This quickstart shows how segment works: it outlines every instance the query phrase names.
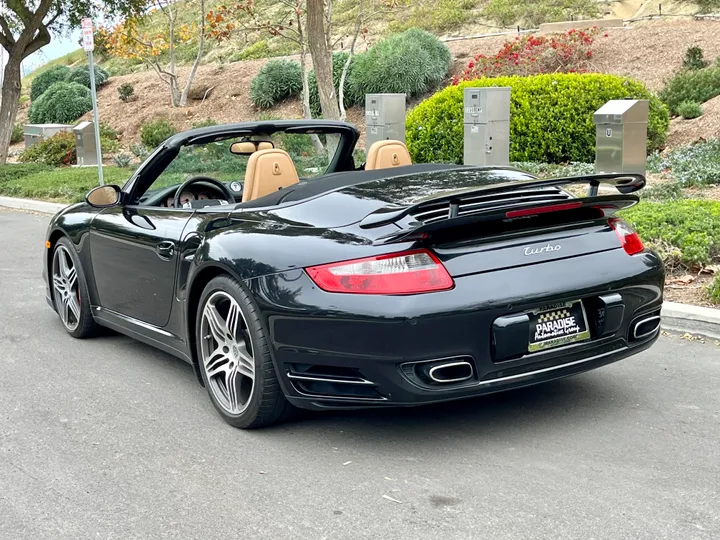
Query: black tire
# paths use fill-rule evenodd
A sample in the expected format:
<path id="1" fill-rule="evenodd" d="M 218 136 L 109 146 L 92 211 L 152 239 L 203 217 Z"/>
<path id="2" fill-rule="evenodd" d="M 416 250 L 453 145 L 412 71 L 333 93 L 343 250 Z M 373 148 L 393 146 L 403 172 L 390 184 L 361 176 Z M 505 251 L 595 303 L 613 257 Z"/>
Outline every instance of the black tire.
<path id="1" fill-rule="evenodd" d="M 89 293 L 86 278 L 82 266 L 73 244 L 66 237 L 62 237 L 57 241 L 53 250 L 53 256 L 50 267 L 49 275 L 51 290 L 53 294 L 53 304 L 64 328 L 71 336 L 81 339 L 91 337 L 97 334 L 100 328 L 92 317 L 91 308 L 89 300 Z M 77 325 L 66 323 L 60 313 L 63 305 L 58 305 L 57 296 L 55 292 L 55 286 L 53 279 L 55 268 L 55 258 L 59 250 L 64 250 L 68 255 L 72 261 L 77 277 L 77 284 L 78 302 L 80 310 L 80 315 L 77 319 Z"/>
<path id="2" fill-rule="evenodd" d="M 227 423 L 237 428 L 246 429 L 265 427 L 286 420 L 294 409 L 286 399 L 281 389 L 269 351 L 268 342 L 260 321 L 258 310 L 250 296 L 235 279 L 227 275 L 222 275 L 211 280 L 204 289 L 199 301 L 195 324 L 196 352 L 203 383 L 215 408 Z M 231 414 L 221 403 L 216 393 L 216 386 L 210 384 L 202 349 L 203 331 L 203 313 L 210 299 L 216 296 L 217 292 L 224 292 L 236 301 L 246 324 L 247 335 L 250 339 L 254 366 L 254 379 L 249 397 L 243 410 L 237 414 Z"/>

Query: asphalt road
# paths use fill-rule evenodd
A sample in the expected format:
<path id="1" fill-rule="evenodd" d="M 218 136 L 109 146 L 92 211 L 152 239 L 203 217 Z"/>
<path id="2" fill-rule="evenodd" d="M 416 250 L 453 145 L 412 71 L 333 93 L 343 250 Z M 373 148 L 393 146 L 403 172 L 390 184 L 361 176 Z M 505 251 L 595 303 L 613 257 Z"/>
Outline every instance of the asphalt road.
<path id="1" fill-rule="evenodd" d="M 528 389 L 441 406 L 385 412 L 309 413 L 296 422 L 261 431 L 241 431 L 227 426 L 215 412 L 189 365 L 120 335 L 81 341 L 70 338 L 45 302 L 39 267 L 48 217 L 0 209 L 0 539 L 284 539 L 702 539 L 720 539 L 720 347 L 666 336 L 650 351 L 593 372 Z"/>

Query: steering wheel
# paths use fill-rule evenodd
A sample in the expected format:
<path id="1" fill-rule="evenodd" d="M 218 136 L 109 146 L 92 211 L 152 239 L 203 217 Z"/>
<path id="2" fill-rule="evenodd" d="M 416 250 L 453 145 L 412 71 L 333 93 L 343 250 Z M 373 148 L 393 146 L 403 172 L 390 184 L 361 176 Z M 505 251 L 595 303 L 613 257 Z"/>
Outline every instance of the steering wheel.
<path id="1" fill-rule="evenodd" d="M 177 190 L 174 197 L 173 204 L 173 208 L 179 208 L 183 205 L 180 204 L 180 195 L 192 184 L 198 182 L 204 182 L 209 183 L 218 188 L 223 194 L 229 204 L 235 201 L 234 195 L 226 185 L 218 180 L 207 176 L 194 176 L 185 181 Z"/>

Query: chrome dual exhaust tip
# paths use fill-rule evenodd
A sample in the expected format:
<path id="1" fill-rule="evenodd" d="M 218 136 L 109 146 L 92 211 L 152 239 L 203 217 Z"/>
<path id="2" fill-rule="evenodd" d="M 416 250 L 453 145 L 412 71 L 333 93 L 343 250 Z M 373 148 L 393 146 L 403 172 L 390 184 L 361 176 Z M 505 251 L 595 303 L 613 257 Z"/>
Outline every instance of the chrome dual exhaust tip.
<path id="1" fill-rule="evenodd" d="M 459 383 L 473 378 L 473 367 L 469 362 L 463 361 L 457 362 L 453 362 L 435 365 L 428 370 L 428 377 L 434 382 L 440 384 Z"/>

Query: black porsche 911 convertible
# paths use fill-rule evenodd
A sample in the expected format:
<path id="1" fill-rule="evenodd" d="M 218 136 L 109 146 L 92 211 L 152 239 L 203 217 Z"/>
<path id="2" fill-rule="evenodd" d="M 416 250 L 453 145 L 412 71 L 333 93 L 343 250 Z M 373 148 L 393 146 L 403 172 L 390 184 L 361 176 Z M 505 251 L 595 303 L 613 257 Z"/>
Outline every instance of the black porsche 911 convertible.
<path id="1" fill-rule="evenodd" d="M 89 192 L 85 202 L 70 206 L 53 217 L 48 230 L 43 272 L 47 285 L 47 299 L 72 337 L 85 338 L 102 326 L 128 335 L 190 362 L 217 410 L 228 423 L 245 429 L 277 423 L 295 407 L 314 409 L 404 406 L 458 399 L 534 384 L 594 369 L 648 349 L 659 337 L 664 271 L 660 259 L 615 212 L 634 205 L 646 179 L 638 174 L 606 174 L 541 180 L 512 167 L 477 167 L 446 164 L 413 164 L 403 142 L 375 142 L 363 162 L 355 149 L 360 134 L 350 123 L 300 120 L 230 124 L 189 130 L 171 137 L 141 164 L 123 187 L 102 185 Z M 598 195 L 600 183 L 611 186 L 611 194 Z"/>

